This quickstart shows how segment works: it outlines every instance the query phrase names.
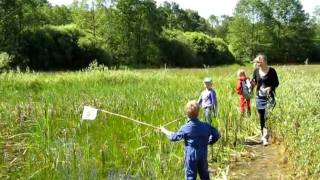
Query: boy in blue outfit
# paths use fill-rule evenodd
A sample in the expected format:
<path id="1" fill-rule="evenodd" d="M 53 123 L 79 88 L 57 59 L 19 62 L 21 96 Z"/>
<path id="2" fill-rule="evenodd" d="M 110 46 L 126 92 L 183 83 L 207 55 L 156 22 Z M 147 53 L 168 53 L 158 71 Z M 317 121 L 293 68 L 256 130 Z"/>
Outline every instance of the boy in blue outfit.
<path id="1" fill-rule="evenodd" d="M 185 176 L 187 180 L 195 180 L 197 176 L 197 172 L 202 180 L 209 180 L 208 163 L 207 158 L 208 150 L 207 146 L 216 142 L 220 137 L 220 135 L 216 129 L 211 126 L 207 123 L 202 122 L 198 120 L 199 106 L 197 102 L 193 100 L 187 103 L 185 108 L 185 112 L 188 118 L 188 122 L 180 128 L 178 132 L 173 132 L 169 131 L 163 127 L 160 127 L 160 130 L 166 135 L 169 140 L 174 141 L 178 141 L 184 138 L 185 148 Z"/>
<path id="2" fill-rule="evenodd" d="M 216 115 L 217 105 L 217 101 L 216 92 L 213 90 L 212 85 L 212 79 L 210 78 L 205 78 L 204 80 L 205 90 L 203 90 L 198 100 L 198 104 L 201 106 L 202 106 L 205 118 L 205 121 L 211 125 L 212 119 L 211 115 L 213 114 L 214 116 Z"/>

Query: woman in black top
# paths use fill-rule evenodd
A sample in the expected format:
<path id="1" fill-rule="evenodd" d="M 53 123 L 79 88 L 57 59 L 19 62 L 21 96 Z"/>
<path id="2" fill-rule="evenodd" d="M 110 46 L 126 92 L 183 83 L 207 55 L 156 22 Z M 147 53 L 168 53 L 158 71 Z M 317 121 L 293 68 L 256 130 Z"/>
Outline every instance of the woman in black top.
<path id="1" fill-rule="evenodd" d="M 255 84 L 257 86 L 256 91 L 256 106 L 259 116 L 262 136 L 261 140 L 264 146 L 268 144 L 267 138 L 266 119 L 266 112 L 267 104 L 268 100 L 274 102 L 275 90 L 278 87 L 279 83 L 277 72 L 273 68 L 268 66 L 267 63 L 267 57 L 263 54 L 258 54 L 255 60 L 254 60 L 258 68 L 255 69 L 253 74 L 252 83 L 254 88 Z"/>

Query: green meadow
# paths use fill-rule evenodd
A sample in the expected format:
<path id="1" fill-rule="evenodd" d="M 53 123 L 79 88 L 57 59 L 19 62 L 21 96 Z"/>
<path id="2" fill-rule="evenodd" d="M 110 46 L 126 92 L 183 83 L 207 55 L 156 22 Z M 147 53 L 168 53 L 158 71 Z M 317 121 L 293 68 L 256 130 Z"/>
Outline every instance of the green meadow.
<path id="1" fill-rule="evenodd" d="M 99 112 L 95 121 L 81 121 L 83 106 L 88 105 L 101 109 L 121 114 L 156 126 L 160 126 L 178 118 L 182 119 L 166 127 L 170 130 L 175 131 L 185 122 L 183 111 L 184 105 L 188 100 L 197 99 L 203 88 L 202 79 L 208 76 L 213 78 L 214 84 L 218 99 L 218 128 L 223 137 L 209 149 L 209 160 L 212 177 L 218 176 L 220 171 L 229 164 L 229 157 L 232 152 L 244 150 L 243 142 L 246 137 L 259 134 L 259 126 L 254 99 L 251 103 L 252 109 L 252 116 L 241 119 L 238 107 L 238 96 L 235 91 L 236 79 L 236 72 L 241 66 L 233 65 L 213 68 L 197 69 L 111 70 L 100 68 L 96 68 L 75 72 L 40 73 L 30 72 L 8 72 L 0 74 L 0 179 L 180 179 L 184 178 L 183 164 L 184 142 L 170 143 L 163 134 L 152 128 L 134 123 L 125 119 Z M 277 105 L 269 117 L 268 124 L 274 135 L 286 145 L 290 163 L 295 170 L 295 176 L 304 179 L 318 178 L 320 174 L 320 115 L 319 111 L 320 93 L 320 65 L 306 65 L 304 66 L 272 66 L 277 70 L 281 86 L 277 90 Z M 253 68 L 246 65 L 247 74 L 251 76 Z"/>

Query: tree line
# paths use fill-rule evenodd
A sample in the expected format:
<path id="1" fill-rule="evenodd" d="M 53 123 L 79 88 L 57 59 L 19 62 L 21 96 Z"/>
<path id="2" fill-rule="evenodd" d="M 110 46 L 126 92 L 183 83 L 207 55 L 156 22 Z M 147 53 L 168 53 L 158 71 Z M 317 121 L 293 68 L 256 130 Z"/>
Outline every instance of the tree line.
<path id="1" fill-rule="evenodd" d="M 312 62 L 320 62 L 320 6 L 316 7 L 312 15 L 305 13 L 299 0 L 240 0 L 232 16 L 219 16 L 212 15 L 207 19 L 200 16 L 196 11 L 180 8 L 178 4 L 165 2 L 159 6 L 152 0 L 76 0 L 69 6 L 53 6 L 45 0 L 0 0 L 0 68 L 13 68 L 18 66 L 35 70 L 77 70 L 87 67 L 93 62 L 112 67 L 120 67 L 125 66 L 141 68 L 148 67 L 159 67 L 165 65 L 173 67 L 201 67 L 205 65 L 218 65 L 249 61 L 259 52 L 265 52 L 272 63 L 302 63 L 307 59 Z"/>

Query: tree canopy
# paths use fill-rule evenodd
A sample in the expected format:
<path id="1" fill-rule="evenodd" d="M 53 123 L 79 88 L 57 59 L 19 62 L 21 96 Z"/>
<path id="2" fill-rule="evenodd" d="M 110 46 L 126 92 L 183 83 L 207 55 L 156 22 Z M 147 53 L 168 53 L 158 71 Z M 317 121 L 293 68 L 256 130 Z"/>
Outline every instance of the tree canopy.
<path id="1" fill-rule="evenodd" d="M 315 8 L 313 15 L 305 13 L 299 0 L 240 0 L 237 5 L 232 16 L 218 16 L 212 15 L 207 19 L 200 16 L 196 11 L 189 9 L 182 9 L 178 4 L 166 2 L 159 6 L 152 0 L 76 0 L 69 6 L 53 6 L 45 0 L 0 0 L 0 60 L 1 68 L 28 67 L 35 70 L 73 70 L 85 68 L 93 61 L 108 66 L 159 67 L 165 64 L 175 67 L 200 67 L 204 65 L 215 65 L 249 61 L 259 52 L 265 52 L 272 63 L 301 63 L 307 58 L 313 62 L 319 61 L 320 33 L 319 6 Z"/>

